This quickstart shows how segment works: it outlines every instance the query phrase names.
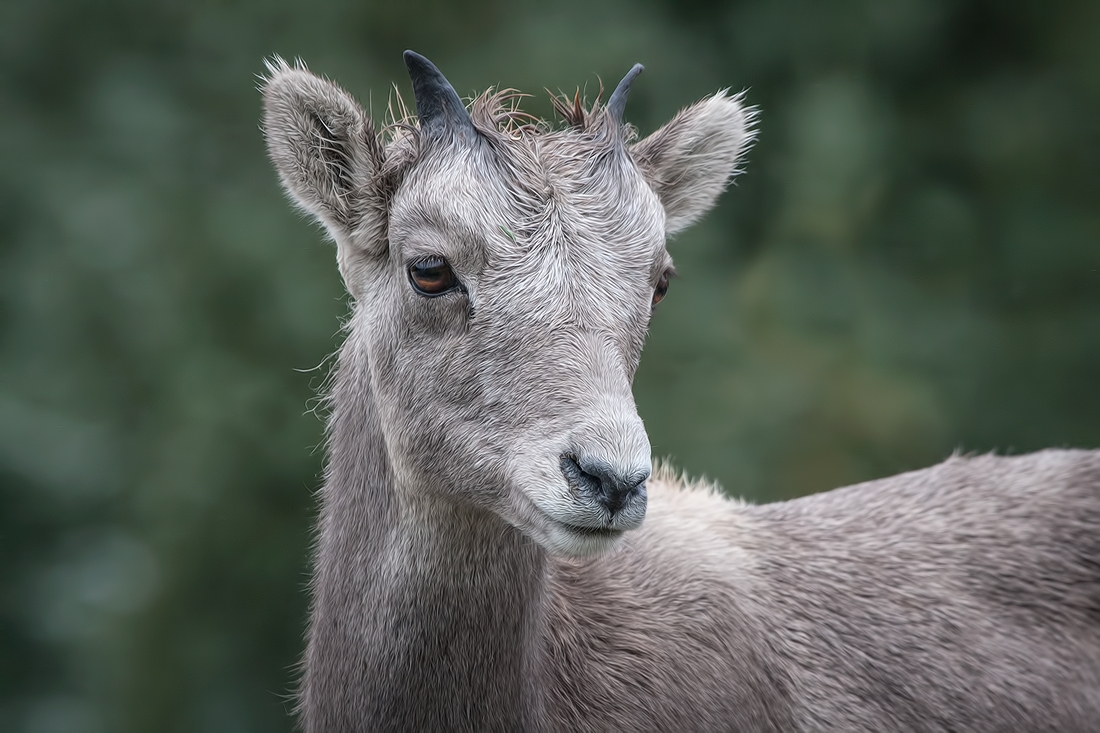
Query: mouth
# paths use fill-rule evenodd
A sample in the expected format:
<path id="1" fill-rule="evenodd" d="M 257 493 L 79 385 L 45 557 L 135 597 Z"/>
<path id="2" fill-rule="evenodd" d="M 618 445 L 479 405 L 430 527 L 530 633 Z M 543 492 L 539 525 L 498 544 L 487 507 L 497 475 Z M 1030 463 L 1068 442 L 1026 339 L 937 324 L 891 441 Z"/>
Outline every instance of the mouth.
<path id="1" fill-rule="evenodd" d="M 584 526 L 557 519 L 528 499 L 529 508 L 535 511 L 530 516 L 535 520 L 536 536 L 545 549 L 556 555 L 578 557 L 590 556 L 606 551 L 617 543 L 627 531 L 606 524 L 599 526 Z"/>
<path id="2" fill-rule="evenodd" d="M 621 537 L 625 534 L 625 530 L 608 527 L 586 527 L 550 519 L 549 533 L 546 537 L 549 543 L 545 546 L 555 554 L 574 557 L 582 557 L 596 555 L 606 551 L 617 544 Z"/>
<path id="3" fill-rule="evenodd" d="M 625 530 L 613 527 L 609 523 L 598 526 L 585 526 L 567 522 L 552 516 L 549 512 L 534 504 L 537 511 L 550 525 L 574 535 L 591 538 L 613 539 L 622 535 Z"/>
<path id="4" fill-rule="evenodd" d="M 610 527 L 583 527 L 554 520 L 553 521 L 571 533 L 587 537 L 607 539 L 614 539 L 620 537 L 626 530 L 617 529 Z"/>

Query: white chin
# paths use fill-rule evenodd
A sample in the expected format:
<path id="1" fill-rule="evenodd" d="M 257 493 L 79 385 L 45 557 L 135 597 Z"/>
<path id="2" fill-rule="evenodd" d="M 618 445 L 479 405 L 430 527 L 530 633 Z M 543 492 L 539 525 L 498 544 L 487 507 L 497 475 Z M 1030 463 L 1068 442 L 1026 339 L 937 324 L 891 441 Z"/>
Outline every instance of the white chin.
<path id="1" fill-rule="evenodd" d="M 554 555 L 569 557 L 586 557 L 602 553 L 612 548 L 624 534 L 624 530 L 610 529 L 594 530 L 569 526 L 553 521 L 551 525 L 543 530 L 540 544 L 549 552 Z"/>

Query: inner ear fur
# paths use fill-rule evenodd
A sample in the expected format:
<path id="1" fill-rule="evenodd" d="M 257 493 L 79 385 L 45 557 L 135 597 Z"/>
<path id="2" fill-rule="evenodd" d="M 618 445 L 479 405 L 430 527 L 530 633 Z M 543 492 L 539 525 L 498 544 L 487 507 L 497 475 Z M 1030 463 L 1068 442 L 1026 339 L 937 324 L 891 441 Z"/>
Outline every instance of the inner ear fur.
<path id="1" fill-rule="evenodd" d="M 261 88 L 264 104 L 264 130 L 269 154 L 285 188 L 296 203 L 319 220 L 341 247 L 348 246 L 353 232 L 362 224 L 362 217 L 375 208 L 367 198 L 372 195 L 371 181 L 383 165 L 384 154 L 373 123 L 369 116 L 349 94 L 333 83 L 316 76 L 300 66 L 293 68 L 279 58 L 268 63 L 269 74 Z"/>
<path id="2" fill-rule="evenodd" d="M 672 235 L 695 222 L 715 204 L 717 198 L 738 170 L 736 165 L 755 137 L 751 126 L 755 112 L 743 105 L 742 95 L 731 96 L 722 91 L 682 110 L 668 123 L 649 136 L 631 146 L 631 154 L 660 200 L 666 213 L 666 234 Z"/>

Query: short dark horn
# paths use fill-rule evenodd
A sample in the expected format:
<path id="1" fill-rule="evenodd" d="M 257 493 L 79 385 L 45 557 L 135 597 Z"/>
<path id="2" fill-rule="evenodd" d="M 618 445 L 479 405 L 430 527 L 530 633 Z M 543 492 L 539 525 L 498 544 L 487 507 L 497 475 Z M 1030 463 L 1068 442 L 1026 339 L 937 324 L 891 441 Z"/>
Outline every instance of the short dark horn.
<path id="1" fill-rule="evenodd" d="M 644 68 L 642 64 L 635 64 L 617 86 L 609 99 L 606 109 L 608 113 L 616 123 L 621 123 L 631 85 Z"/>
<path id="2" fill-rule="evenodd" d="M 474 131 L 473 125 L 465 106 L 453 87 L 433 63 L 423 56 L 411 50 L 406 50 L 403 55 L 412 83 L 417 113 L 422 130 L 441 130 L 445 129 Z"/>

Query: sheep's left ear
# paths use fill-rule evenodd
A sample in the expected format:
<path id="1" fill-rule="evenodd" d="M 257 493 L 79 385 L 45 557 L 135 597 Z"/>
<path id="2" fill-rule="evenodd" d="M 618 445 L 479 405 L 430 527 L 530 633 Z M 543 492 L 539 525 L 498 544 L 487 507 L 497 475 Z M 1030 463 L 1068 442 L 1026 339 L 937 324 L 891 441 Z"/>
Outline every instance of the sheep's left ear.
<path id="1" fill-rule="evenodd" d="M 671 235 L 692 224 L 711 208 L 737 170 L 737 163 L 755 136 L 751 128 L 753 111 L 743 106 L 741 95 L 730 97 L 723 91 L 680 111 L 671 121 L 649 136 L 631 146 L 631 154 L 661 201 L 666 213 L 666 234 Z"/>

